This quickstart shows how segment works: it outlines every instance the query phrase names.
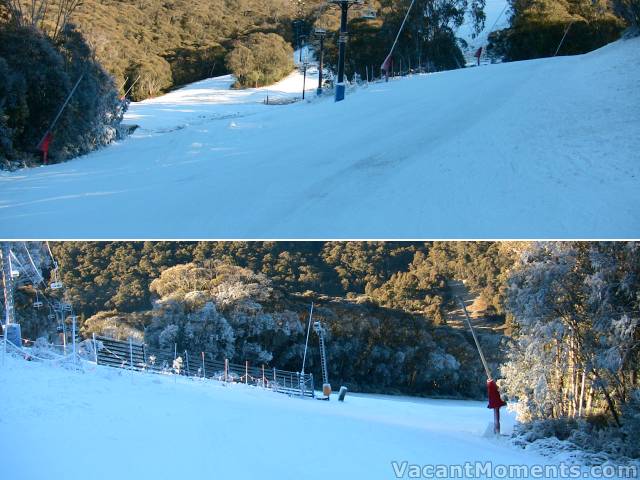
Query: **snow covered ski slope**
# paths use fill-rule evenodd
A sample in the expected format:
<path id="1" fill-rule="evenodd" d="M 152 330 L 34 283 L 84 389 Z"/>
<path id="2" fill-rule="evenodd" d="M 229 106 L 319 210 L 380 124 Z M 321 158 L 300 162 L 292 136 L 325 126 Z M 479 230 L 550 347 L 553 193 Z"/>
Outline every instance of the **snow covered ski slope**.
<path id="1" fill-rule="evenodd" d="M 294 398 L 244 385 L 228 385 L 183 377 L 145 374 L 87 364 L 84 373 L 9 357 L 0 370 L 0 448 L 3 452 L 2 477 L 13 480 L 52 479 L 78 480 L 203 479 L 370 479 L 395 479 L 392 462 L 418 464 L 462 464 L 466 462 L 493 462 L 497 465 L 518 465 L 549 464 L 550 460 L 510 445 L 506 438 L 489 438 L 482 436 L 492 417 L 484 402 L 456 401 L 348 395 L 345 403 Z M 503 422 L 506 429 L 514 419 L 507 418 Z"/>
<path id="2" fill-rule="evenodd" d="M 414 77 L 359 88 L 338 105 L 328 98 L 307 103 L 273 106 L 261 104 L 268 91 L 228 92 L 229 78 L 207 80 L 165 96 L 132 106 L 128 119 L 142 126 L 132 137 L 106 149 L 60 165 L 0 174 L 0 237 L 79 238 L 426 238 L 603 238 L 638 237 L 640 223 L 640 38 L 614 43 L 590 54 L 487 66 Z M 297 74 L 269 90 L 271 96 L 299 95 L 302 77 Z"/>

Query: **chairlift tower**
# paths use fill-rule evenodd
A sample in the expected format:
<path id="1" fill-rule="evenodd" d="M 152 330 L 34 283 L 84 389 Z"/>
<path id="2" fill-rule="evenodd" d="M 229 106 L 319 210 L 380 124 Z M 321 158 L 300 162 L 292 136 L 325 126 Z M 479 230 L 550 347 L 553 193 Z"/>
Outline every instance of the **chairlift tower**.
<path id="1" fill-rule="evenodd" d="M 324 62 L 324 40 L 327 34 L 326 30 L 321 28 L 316 28 L 314 32 L 315 36 L 319 38 L 320 46 L 320 51 L 318 71 L 318 83 L 317 94 L 318 96 L 322 95 L 322 91 Z"/>
<path id="2" fill-rule="evenodd" d="M 353 6 L 360 6 L 364 4 L 364 0 L 329 0 L 329 4 L 334 4 L 340 7 L 341 11 L 341 21 L 339 37 L 339 50 L 338 71 L 338 75 L 336 87 L 335 101 L 338 102 L 344 100 L 346 88 L 344 79 L 345 73 L 345 64 L 346 46 L 348 35 L 347 20 L 348 22 L 348 10 Z"/>
<path id="3" fill-rule="evenodd" d="M 14 284 L 13 280 L 19 275 L 19 270 L 14 269 L 11 260 L 11 246 L 10 242 L 2 242 L 1 250 L 2 256 L 3 285 L 4 295 L 4 305 L 5 313 L 3 333 L 4 352 L 6 352 L 7 340 L 17 346 L 21 346 L 21 338 L 20 325 L 15 323 L 15 314 L 13 292 Z"/>
<path id="4" fill-rule="evenodd" d="M 2 256 L 3 278 L 5 315 L 4 324 L 9 325 L 15 322 L 14 312 L 13 291 L 13 285 L 14 271 L 12 267 L 10 258 L 11 254 L 10 242 L 2 242 L 2 246 L 1 250 Z"/>
<path id="5" fill-rule="evenodd" d="M 331 392 L 331 387 L 328 380 L 328 376 L 327 361 L 325 345 L 325 336 L 326 330 L 319 320 L 314 323 L 314 330 L 317 334 L 319 338 L 320 347 L 321 367 L 323 379 L 323 391 L 324 399 L 327 400 L 329 399 Z"/>
<path id="6" fill-rule="evenodd" d="M 35 299 L 31 306 L 36 310 L 40 310 L 47 302 L 49 309 L 48 319 L 58 321 L 64 333 L 64 320 L 67 315 L 74 316 L 72 305 L 60 300 L 52 302 L 45 296 L 44 292 L 37 289 L 41 286 L 46 288 L 46 284 L 38 266 L 36 265 L 26 242 L 16 243 L 4 241 L 0 245 L 5 314 L 0 323 L 4 324 L 3 333 L 4 339 L 3 352 L 6 352 L 6 342 L 10 342 L 18 347 L 22 347 L 21 328 L 15 317 L 15 308 L 13 292 L 17 284 L 31 284 L 35 292 Z M 57 264 L 47 242 L 46 246 L 53 263 L 54 268 L 51 273 L 53 279 L 49 285 L 52 290 L 61 290 L 63 286 Z M 17 256 L 20 246 L 24 249 L 23 256 Z M 74 324 L 78 317 L 73 317 Z"/>

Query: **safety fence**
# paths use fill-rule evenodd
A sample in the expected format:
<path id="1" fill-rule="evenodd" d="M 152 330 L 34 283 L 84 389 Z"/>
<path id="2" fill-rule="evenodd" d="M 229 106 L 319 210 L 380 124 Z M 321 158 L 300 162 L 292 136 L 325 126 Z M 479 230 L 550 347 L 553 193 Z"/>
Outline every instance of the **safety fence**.
<path id="1" fill-rule="evenodd" d="M 95 360 L 97 364 L 120 368 L 169 374 L 174 374 L 233 383 L 242 383 L 263 388 L 290 395 L 315 397 L 313 375 L 281 370 L 263 365 L 254 367 L 247 362 L 243 365 L 232 363 L 227 359 L 221 361 L 208 358 L 207 353 L 194 354 L 187 351 L 181 352 L 151 348 L 144 344 L 132 341 L 121 341 L 106 337 L 95 336 L 93 340 L 95 352 Z"/>

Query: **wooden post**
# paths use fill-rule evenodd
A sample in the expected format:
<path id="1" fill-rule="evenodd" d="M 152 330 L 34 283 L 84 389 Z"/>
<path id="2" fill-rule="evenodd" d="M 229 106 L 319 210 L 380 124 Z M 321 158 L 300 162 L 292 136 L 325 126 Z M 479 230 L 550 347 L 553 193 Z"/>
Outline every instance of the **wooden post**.
<path id="1" fill-rule="evenodd" d="M 263 363 L 262 365 L 262 378 L 263 388 L 267 387 L 266 386 L 265 371 L 265 367 Z"/>
<path id="2" fill-rule="evenodd" d="M 203 378 L 206 378 L 205 358 L 205 354 L 203 351 L 201 355 L 202 356 L 202 360 L 203 374 Z"/>
<path id="3" fill-rule="evenodd" d="M 186 376 L 190 376 L 189 373 L 189 360 L 188 351 L 184 351 L 186 363 L 186 368 L 185 372 Z"/>
<path id="4" fill-rule="evenodd" d="M 228 359 L 225 358 L 224 375 L 224 381 L 227 382 L 228 380 Z"/>
<path id="5" fill-rule="evenodd" d="M 245 361 L 245 384 L 248 384 L 248 368 L 249 362 L 247 361 Z"/>
<path id="6" fill-rule="evenodd" d="M 501 434 L 500 433 L 500 409 L 498 408 L 494 408 L 494 433 L 497 435 Z"/>
<path id="7" fill-rule="evenodd" d="M 275 385 L 276 382 L 276 369 L 277 368 L 273 367 L 273 381 Z"/>

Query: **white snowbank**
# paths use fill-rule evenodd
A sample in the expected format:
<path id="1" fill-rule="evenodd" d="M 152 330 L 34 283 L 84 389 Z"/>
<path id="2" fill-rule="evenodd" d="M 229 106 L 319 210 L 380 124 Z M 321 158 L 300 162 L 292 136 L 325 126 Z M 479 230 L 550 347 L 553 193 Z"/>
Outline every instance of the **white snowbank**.
<path id="1" fill-rule="evenodd" d="M 131 139 L 65 164 L 0 174 L 0 237 L 71 238 L 603 238 L 636 238 L 640 229 L 640 38 L 617 42 L 587 55 L 518 62 L 413 77 L 362 88 L 337 105 L 332 99 L 282 106 L 257 104 L 266 91 L 229 92 L 229 78 L 208 80 L 133 107 L 129 117 L 143 126 Z M 284 82 L 283 94 L 302 88 L 299 75 Z"/>

